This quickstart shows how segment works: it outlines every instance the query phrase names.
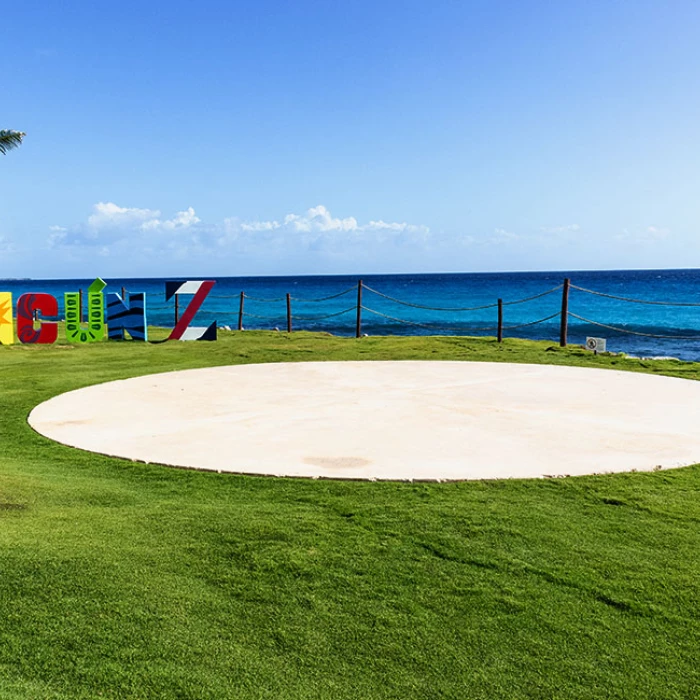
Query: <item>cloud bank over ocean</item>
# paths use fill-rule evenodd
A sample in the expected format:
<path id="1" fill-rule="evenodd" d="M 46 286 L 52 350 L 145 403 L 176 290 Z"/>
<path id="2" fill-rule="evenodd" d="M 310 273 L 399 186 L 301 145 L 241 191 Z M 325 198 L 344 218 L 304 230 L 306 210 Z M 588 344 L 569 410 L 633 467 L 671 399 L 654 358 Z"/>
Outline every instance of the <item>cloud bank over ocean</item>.
<path id="1" fill-rule="evenodd" d="M 231 217 L 212 222 L 203 220 L 191 206 L 167 216 L 159 209 L 121 206 L 113 202 L 97 202 L 84 221 L 71 225 L 51 225 L 44 243 L 53 255 L 67 256 L 74 260 L 98 256 L 107 268 L 127 254 L 132 265 L 141 259 L 156 258 L 162 263 L 203 262 L 220 265 L 223 261 L 255 263 L 257 269 L 266 268 L 265 262 L 301 260 L 301 256 L 310 254 L 312 259 L 350 261 L 364 257 L 371 258 L 379 249 L 394 248 L 416 249 L 424 245 L 430 235 L 430 228 L 425 225 L 379 219 L 361 223 L 355 216 L 336 217 L 323 205 L 314 206 L 301 213 L 289 213 L 279 219 L 253 220 Z M 246 269 L 236 271 L 242 275 Z"/>
<path id="2" fill-rule="evenodd" d="M 322 204 L 267 220 L 231 216 L 211 221 L 190 206 L 169 213 L 157 208 L 123 206 L 112 201 L 99 201 L 81 222 L 50 224 L 41 246 L 23 247 L 21 239 L 0 235 L 0 250 L 6 260 L 32 260 L 33 276 L 56 277 L 49 269 L 60 265 L 60 276 L 150 276 L 154 264 L 173 275 L 253 275 L 463 271 L 527 269 L 523 260 L 539 261 L 528 269 L 583 269 L 596 267 L 593 253 L 607 243 L 620 246 L 627 256 L 618 266 L 634 266 L 633 254 L 673 246 L 673 234 L 667 227 L 652 225 L 595 234 L 577 223 L 547 223 L 522 232 L 503 226 L 457 234 L 436 230 L 423 222 L 394 221 L 379 217 L 363 221 L 354 215 L 337 216 Z"/>

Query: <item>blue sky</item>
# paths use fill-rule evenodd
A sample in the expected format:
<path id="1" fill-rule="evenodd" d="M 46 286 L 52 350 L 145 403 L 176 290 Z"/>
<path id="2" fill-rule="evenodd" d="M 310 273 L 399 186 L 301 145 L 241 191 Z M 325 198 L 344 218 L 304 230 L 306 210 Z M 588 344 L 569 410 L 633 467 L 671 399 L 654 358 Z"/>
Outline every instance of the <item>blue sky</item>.
<path id="1" fill-rule="evenodd" d="M 254 2 L 29 2 L 21 4 L 0 46 L 5 76 L 0 103 L 0 127 L 26 131 L 25 144 L 0 159 L 0 277 L 89 277 L 526 270 L 700 266 L 700 3 L 606 0 L 602 2 L 338 1 Z"/>

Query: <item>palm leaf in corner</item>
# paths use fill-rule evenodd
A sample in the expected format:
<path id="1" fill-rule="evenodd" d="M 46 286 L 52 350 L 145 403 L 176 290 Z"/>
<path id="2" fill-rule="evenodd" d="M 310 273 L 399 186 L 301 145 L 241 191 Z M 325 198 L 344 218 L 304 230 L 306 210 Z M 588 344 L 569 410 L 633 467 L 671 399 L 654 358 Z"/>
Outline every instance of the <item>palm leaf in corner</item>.
<path id="1" fill-rule="evenodd" d="M 8 151 L 21 145 L 25 133 L 11 130 L 0 130 L 0 154 L 5 155 Z"/>

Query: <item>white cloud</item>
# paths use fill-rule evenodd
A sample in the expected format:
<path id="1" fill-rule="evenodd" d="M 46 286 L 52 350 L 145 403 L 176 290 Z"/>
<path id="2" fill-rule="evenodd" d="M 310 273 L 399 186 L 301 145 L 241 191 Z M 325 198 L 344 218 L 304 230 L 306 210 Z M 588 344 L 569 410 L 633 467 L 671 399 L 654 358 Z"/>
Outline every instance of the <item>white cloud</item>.
<path id="1" fill-rule="evenodd" d="M 401 232 L 428 232 L 428 227 L 424 226 L 419 226 L 408 224 L 405 222 L 398 223 L 394 222 L 385 222 L 382 220 L 377 221 L 370 221 L 364 230 L 381 230 Z"/>
<path id="2" fill-rule="evenodd" d="M 304 215 L 289 214 L 285 217 L 284 222 L 285 226 L 299 232 L 308 232 L 315 231 L 319 232 L 334 231 L 355 231 L 359 229 L 357 221 L 354 217 L 350 217 L 342 219 L 332 217 L 329 211 L 322 205 L 308 209 Z"/>
<path id="3" fill-rule="evenodd" d="M 270 231 L 278 229 L 281 225 L 276 221 L 261 221 L 259 222 L 241 223 L 240 228 L 245 231 L 253 232 L 260 231 Z M 232 222 L 234 219 L 226 219 L 225 222 Z"/>
<path id="4" fill-rule="evenodd" d="M 113 202 L 99 202 L 93 206 L 93 211 L 85 224 L 70 228 L 56 225 L 49 227 L 54 241 L 66 240 L 76 238 L 102 240 L 108 231 L 113 236 L 120 232 L 127 236 L 139 232 L 173 231 L 193 228 L 202 223 L 192 206 L 178 213 L 170 219 L 162 219 L 160 210 L 142 208 L 122 207 Z M 277 231 L 291 233 L 369 233 L 374 232 L 397 233 L 428 233 L 428 227 L 401 222 L 387 222 L 381 219 L 371 220 L 366 224 L 360 224 L 356 218 L 351 216 L 343 218 L 334 217 L 324 205 L 309 208 L 304 214 L 289 213 L 281 220 L 261 220 L 243 221 L 235 217 L 226 218 L 220 224 L 210 224 L 203 226 L 208 230 L 217 229 L 225 234 L 241 233 L 261 233 Z"/>
<path id="5" fill-rule="evenodd" d="M 62 244 L 67 240 L 68 234 L 66 230 L 61 227 L 50 227 L 51 232 L 47 239 L 48 246 L 52 248 L 56 247 Z"/>
<path id="6" fill-rule="evenodd" d="M 580 225 L 576 224 L 570 224 L 568 225 L 557 226 L 551 227 L 541 227 L 541 231 L 545 233 L 550 234 L 572 233 L 580 231 Z"/>
<path id="7" fill-rule="evenodd" d="M 111 202 L 99 202 L 93 206 L 92 212 L 85 222 L 71 227 L 56 225 L 49 226 L 50 233 L 46 241 L 51 249 L 63 246 L 100 246 L 100 254 L 104 255 L 108 245 L 121 241 L 145 238 L 157 240 L 162 234 L 190 230 L 201 222 L 192 207 L 178 212 L 171 219 L 161 219 L 161 211 L 154 209 L 123 207 Z"/>
<path id="8" fill-rule="evenodd" d="M 645 228 L 630 231 L 627 227 L 612 237 L 616 240 L 644 244 L 654 243 L 668 239 L 671 233 L 670 229 L 665 227 L 649 226 Z"/>
<path id="9" fill-rule="evenodd" d="M 56 225 L 48 226 L 51 232 L 47 240 L 50 248 L 56 247 L 65 241 L 68 235 L 68 229 L 64 227 Z"/>
<path id="10" fill-rule="evenodd" d="M 505 243 L 517 240 L 521 238 L 520 235 L 502 228 L 496 228 L 493 233 L 491 237 L 489 238 L 489 242 L 500 243 Z"/>
<path id="11" fill-rule="evenodd" d="M 172 220 L 164 222 L 165 228 L 178 228 L 180 227 L 187 228 L 201 222 L 200 218 L 196 216 L 194 209 L 192 207 L 188 207 L 188 209 L 183 211 L 178 212 L 176 216 Z"/>
<path id="12" fill-rule="evenodd" d="M 199 256 L 209 258 L 214 251 L 217 256 L 234 255 L 261 255 L 274 250 L 276 256 L 298 257 L 306 253 L 336 258 L 371 254 L 372 250 L 385 249 L 391 255 L 400 248 L 426 248 L 434 242 L 427 226 L 376 219 L 361 224 L 354 216 L 335 217 L 323 204 L 310 208 L 303 213 L 290 213 L 280 219 L 260 220 L 243 220 L 237 217 L 230 217 L 218 222 L 203 222 L 191 206 L 165 219 L 159 210 L 124 207 L 111 202 L 96 203 L 86 222 L 71 227 L 51 226 L 47 242 L 50 248 L 61 248 L 78 253 L 81 247 L 98 255 L 116 258 L 128 249 L 130 255 L 153 258 L 185 260 Z"/>
<path id="13" fill-rule="evenodd" d="M 83 251 L 88 255 L 107 256 L 114 261 L 123 258 L 168 261 L 265 259 L 278 261 L 279 266 L 288 260 L 318 260 L 320 264 L 339 267 L 346 261 L 367 261 L 413 259 L 443 259 L 452 262 L 474 251 L 499 251 L 499 255 L 514 253 L 551 251 L 570 244 L 572 236 L 581 229 L 577 223 L 517 233 L 504 227 L 494 228 L 490 234 L 478 235 L 466 231 L 458 235 L 431 231 L 427 226 L 408 222 L 387 220 L 377 217 L 363 221 L 354 216 L 336 216 L 322 204 L 300 211 L 269 219 L 246 219 L 231 217 L 212 222 L 202 221 L 192 206 L 164 217 L 158 209 L 126 207 L 112 202 L 98 202 L 84 223 L 69 227 L 61 225 L 49 227 L 48 246 L 78 255 Z M 664 235 L 665 229 L 650 227 L 643 233 L 647 238 Z"/>
<path id="14" fill-rule="evenodd" d="M 550 251 L 570 246 L 583 236 L 572 236 L 582 229 L 578 224 L 570 224 L 553 227 L 541 227 L 535 230 L 527 230 L 517 233 L 501 227 L 494 229 L 492 233 L 481 238 L 478 242 L 488 246 L 499 246 L 517 251 L 521 254 L 525 253 L 538 255 L 544 251 Z"/>
<path id="15" fill-rule="evenodd" d="M 319 205 L 309 209 L 303 214 L 289 213 L 280 221 L 274 220 L 242 221 L 235 217 L 224 219 L 222 230 L 227 234 L 227 240 L 240 239 L 241 232 L 264 234 L 275 232 L 286 235 L 301 234 L 301 241 L 316 241 L 326 235 L 332 235 L 336 241 L 341 234 L 350 234 L 355 237 L 361 234 L 398 234 L 402 233 L 427 234 L 430 229 L 426 226 L 409 224 L 405 222 L 386 222 L 382 220 L 371 220 L 366 224 L 362 224 L 354 217 L 339 218 L 333 216 L 325 206 Z"/>
<path id="16" fill-rule="evenodd" d="M 93 213 L 88 219 L 87 224 L 89 228 L 98 231 L 102 229 L 118 227 L 121 228 L 139 225 L 158 219 L 160 215 L 160 211 L 156 210 L 121 207 L 112 202 L 99 202 L 93 206 Z"/>
<path id="17" fill-rule="evenodd" d="M 270 231 L 281 229 L 292 232 L 305 233 L 326 233 L 330 232 L 347 233 L 382 232 L 400 232 L 424 233 L 429 231 L 428 227 L 409 224 L 405 222 L 386 222 L 382 220 L 371 220 L 366 224 L 361 224 L 352 216 L 344 218 L 333 217 L 328 209 L 323 204 L 309 209 L 303 214 L 290 213 L 285 216 L 282 224 L 275 220 L 246 222 L 237 224 L 242 231 Z M 226 219 L 227 222 L 232 223 L 238 220 Z"/>
<path id="18" fill-rule="evenodd" d="M 194 208 L 190 207 L 188 209 L 177 213 L 172 219 L 162 221 L 158 218 L 153 218 L 143 222 L 140 228 L 145 231 L 159 229 L 170 231 L 178 229 L 185 229 L 198 224 L 201 220 L 196 214 Z"/>

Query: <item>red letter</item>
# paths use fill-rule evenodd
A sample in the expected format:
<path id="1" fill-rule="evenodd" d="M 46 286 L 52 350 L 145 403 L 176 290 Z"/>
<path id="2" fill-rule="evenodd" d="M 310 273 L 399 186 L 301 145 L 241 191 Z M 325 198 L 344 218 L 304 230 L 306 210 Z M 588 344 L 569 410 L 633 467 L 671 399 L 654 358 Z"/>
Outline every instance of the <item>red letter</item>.
<path id="1" fill-rule="evenodd" d="M 17 335 L 20 342 L 27 344 L 51 344 L 56 341 L 58 333 L 57 322 L 41 322 L 39 329 L 34 329 L 34 310 L 38 311 L 44 315 L 57 317 L 58 313 L 58 304 L 55 297 L 46 293 L 27 293 L 20 296 L 17 303 Z"/>

